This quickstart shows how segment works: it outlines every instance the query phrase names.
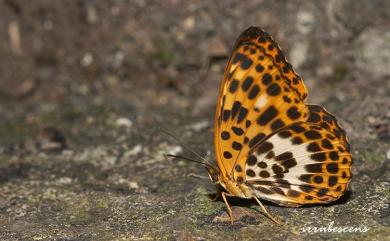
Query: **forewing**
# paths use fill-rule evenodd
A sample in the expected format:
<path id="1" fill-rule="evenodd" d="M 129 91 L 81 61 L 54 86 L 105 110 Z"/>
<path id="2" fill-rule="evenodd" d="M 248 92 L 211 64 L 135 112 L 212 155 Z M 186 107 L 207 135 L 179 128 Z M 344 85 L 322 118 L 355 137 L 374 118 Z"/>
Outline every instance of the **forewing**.
<path id="1" fill-rule="evenodd" d="M 301 79 L 286 60 L 278 45 L 267 33 L 256 27 L 251 27 L 242 33 L 236 43 L 225 70 L 224 78 L 221 84 L 215 119 L 215 130 L 214 141 L 218 166 L 224 173 L 233 174 L 233 179 L 246 179 L 243 171 L 249 151 L 257 145 L 269 135 L 290 124 L 306 120 L 309 112 L 308 107 L 303 103 L 307 96 L 307 91 Z"/>

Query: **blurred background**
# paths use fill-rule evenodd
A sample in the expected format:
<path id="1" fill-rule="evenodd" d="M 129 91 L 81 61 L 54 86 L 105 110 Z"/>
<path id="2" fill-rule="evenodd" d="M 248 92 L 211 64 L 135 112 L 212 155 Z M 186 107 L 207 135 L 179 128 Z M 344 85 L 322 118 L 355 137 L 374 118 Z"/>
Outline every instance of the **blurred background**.
<path id="1" fill-rule="evenodd" d="M 267 31 L 276 39 L 290 61 L 309 87 L 313 101 L 320 102 L 328 98 L 349 98 L 342 94 L 347 88 L 350 96 L 359 91 L 356 86 L 361 85 L 383 91 L 385 80 L 389 75 L 389 4 L 385 1 L 327 1 L 308 3 L 304 1 L 226 1 L 215 3 L 204 1 L 191 2 L 178 0 L 156 1 L 139 0 L 129 1 L 117 0 L 103 1 L 72 1 L 62 2 L 39 0 L 31 4 L 16 0 L 2 0 L 1 4 L 0 87 L 0 97 L 3 102 L 19 103 L 57 102 L 76 97 L 107 95 L 140 95 L 141 101 L 153 105 L 164 105 L 170 102 L 171 110 L 191 110 L 195 112 L 209 111 L 211 106 L 215 105 L 218 85 L 231 47 L 242 30 L 252 25 L 260 26 Z"/>
<path id="2" fill-rule="evenodd" d="M 274 37 L 309 89 L 309 102 L 323 105 L 337 116 L 347 132 L 355 151 L 356 162 L 354 171 L 364 184 L 376 180 L 370 173 L 384 169 L 384 160 L 390 158 L 390 1 L 380 0 L 278 1 L 256 0 L 237 1 L 125 0 L 88 1 L 14 0 L 0 0 L 0 191 L 4 197 L 0 197 L 0 224 L 4 237 L 31 237 L 33 230 L 45 230 L 48 219 L 57 218 L 49 230 L 68 225 L 80 227 L 105 227 L 114 220 L 124 222 L 120 228 L 111 226 L 115 230 L 126 230 L 131 224 L 130 236 L 122 233 L 125 237 L 141 237 L 146 232 L 139 227 L 148 227 L 152 233 L 159 233 L 154 223 L 145 224 L 135 218 L 154 216 L 143 210 L 154 210 L 155 206 L 118 206 L 111 210 L 112 203 L 121 202 L 109 195 L 126 196 L 135 203 L 140 202 L 137 198 L 166 199 L 172 195 L 185 195 L 202 182 L 185 178 L 188 173 L 203 173 L 203 169 L 197 166 L 179 167 L 160 158 L 163 152 L 181 153 L 182 148 L 154 129 L 164 126 L 183 138 L 202 153 L 212 153 L 212 123 L 219 85 L 230 50 L 235 40 L 243 30 L 252 25 L 260 26 Z M 168 185 L 182 176 L 182 186 Z M 60 237 L 71 235 L 74 230 L 65 228 Z M 74 204 L 69 200 L 82 200 L 81 195 L 88 200 Z M 102 217 L 107 220 L 96 223 L 95 217 Z M 90 210 L 79 218 L 79 210 Z M 100 209 L 88 209 L 91 202 Z M 132 208 L 139 211 L 134 214 L 126 213 Z M 36 231 L 38 237 L 43 237 L 44 232 Z M 38 223 L 33 229 L 31 223 Z M 94 202 L 101 199 L 103 204 Z"/>

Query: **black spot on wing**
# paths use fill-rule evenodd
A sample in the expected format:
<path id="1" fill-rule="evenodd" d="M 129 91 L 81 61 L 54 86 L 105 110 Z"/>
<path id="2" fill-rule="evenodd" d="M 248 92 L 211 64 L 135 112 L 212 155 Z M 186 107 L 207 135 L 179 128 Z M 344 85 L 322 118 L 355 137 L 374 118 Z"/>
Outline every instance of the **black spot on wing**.
<path id="1" fill-rule="evenodd" d="M 257 190 L 265 194 L 269 195 L 273 194 L 273 192 L 263 187 L 259 186 L 255 188 L 257 189 Z"/>
<path id="2" fill-rule="evenodd" d="M 249 76 L 243 81 L 241 88 L 243 89 L 241 90 L 247 91 L 249 89 L 253 82 L 253 78 Z"/>
<path id="3" fill-rule="evenodd" d="M 246 128 L 249 128 L 251 124 L 251 121 L 250 120 L 246 120 L 245 124 Z"/>
<path id="4" fill-rule="evenodd" d="M 307 147 L 307 150 L 310 152 L 317 152 L 321 151 L 321 149 L 319 145 L 315 142 L 310 143 Z"/>
<path id="5" fill-rule="evenodd" d="M 246 161 L 246 163 L 250 166 L 256 165 L 257 161 L 257 160 L 256 156 L 252 155 L 249 155 L 249 156 Z"/>
<path id="6" fill-rule="evenodd" d="M 258 85 L 254 85 L 250 91 L 248 95 L 248 97 L 250 100 L 256 98 L 256 97 L 260 91 L 260 89 Z"/>
<path id="7" fill-rule="evenodd" d="M 338 172 L 339 169 L 337 163 L 331 163 L 327 165 L 326 168 L 329 173 L 334 173 L 334 174 Z"/>
<path id="8" fill-rule="evenodd" d="M 223 155 L 224 157 L 224 158 L 228 159 L 232 158 L 232 154 L 228 151 L 224 151 Z"/>
<path id="9" fill-rule="evenodd" d="M 287 195 L 291 197 L 299 197 L 300 196 L 300 192 L 299 192 L 295 190 L 291 190 L 293 189 L 289 190 L 288 189 Z"/>
<path id="10" fill-rule="evenodd" d="M 301 181 L 307 183 L 311 183 L 311 176 L 313 175 L 309 174 L 304 174 L 300 176 L 299 179 Z"/>
<path id="11" fill-rule="evenodd" d="M 270 190 L 280 195 L 286 196 L 285 195 L 285 194 L 281 188 L 277 187 L 270 187 Z"/>
<path id="12" fill-rule="evenodd" d="M 305 132 L 304 135 L 310 140 L 320 139 L 321 138 L 321 134 L 318 132 L 313 130 L 309 130 Z"/>
<path id="13" fill-rule="evenodd" d="M 323 177 L 321 176 L 315 176 L 313 180 L 314 180 L 315 183 L 319 184 L 323 182 Z"/>
<path id="14" fill-rule="evenodd" d="M 293 156 L 292 152 L 285 152 L 275 157 L 276 160 L 279 161 L 286 160 L 292 158 Z"/>
<path id="15" fill-rule="evenodd" d="M 256 175 L 254 171 L 250 169 L 246 170 L 246 175 L 250 177 L 255 177 Z"/>
<path id="16" fill-rule="evenodd" d="M 265 85 L 267 85 L 271 83 L 272 81 L 272 77 L 271 75 L 267 73 L 268 74 L 265 74 L 262 78 L 262 83 Z"/>
<path id="17" fill-rule="evenodd" d="M 329 156 L 331 160 L 336 161 L 339 159 L 339 156 L 337 152 L 335 151 L 333 151 L 329 153 Z"/>
<path id="18" fill-rule="evenodd" d="M 239 84 L 239 81 L 235 79 L 232 81 L 231 82 L 229 88 L 229 92 L 231 93 L 235 93 L 238 88 Z"/>
<path id="19" fill-rule="evenodd" d="M 291 99 L 287 96 L 283 96 L 283 100 L 287 103 L 291 103 Z"/>
<path id="20" fill-rule="evenodd" d="M 262 168 L 263 169 L 267 168 L 267 163 L 262 161 L 258 163 L 258 167 Z"/>
<path id="21" fill-rule="evenodd" d="M 338 180 L 337 176 L 330 176 L 328 182 L 329 186 L 332 187 L 336 185 Z"/>
<path id="22" fill-rule="evenodd" d="M 231 115 L 232 119 L 234 119 L 238 111 L 241 107 L 241 102 L 237 101 L 236 100 L 233 104 Z"/>
<path id="23" fill-rule="evenodd" d="M 221 132 L 221 137 L 223 140 L 227 140 L 231 137 L 230 136 L 229 132 L 225 131 L 222 131 L 224 132 Z"/>
<path id="24" fill-rule="evenodd" d="M 278 113 L 277 109 L 273 106 L 271 106 L 267 108 L 268 109 L 264 111 L 257 120 L 257 123 L 260 125 L 265 125 L 269 123 L 270 121 L 276 117 Z"/>
<path id="25" fill-rule="evenodd" d="M 280 166 L 276 164 L 273 164 L 272 166 L 272 170 L 273 170 L 275 174 L 283 173 L 283 168 Z"/>
<path id="26" fill-rule="evenodd" d="M 240 166 L 239 164 L 235 165 L 235 169 L 234 167 L 235 171 L 240 172 L 242 172 L 242 168 L 241 165 Z"/>
<path id="27" fill-rule="evenodd" d="M 291 136 L 292 135 L 290 131 L 286 130 L 282 130 L 284 131 L 280 131 L 278 134 L 279 137 L 283 138 L 287 138 Z"/>
<path id="28" fill-rule="evenodd" d="M 283 121 L 280 119 L 278 119 L 274 121 L 271 125 L 271 129 L 274 131 L 275 131 L 281 128 L 285 125 Z"/>
<path id="29" fill-rule="evenodd" d="M 288 169 L 293 167 L 297 165 L 297 162 L 295 158 L 292 158 L 282 161 L 282 166 L 284 166 L 287 171 Z"/>
<path id="30" fill-rule="evenodd" d="M 230 110 L 223 110 L 223 121 L 225 121 L 225 122 L 229 119 L 231 112 Z"/>
<path id="31" fill-rule="evenodd" d="M 260 133 L 258 134 L 249 141 L 249 147 L 251 148 L 255 145 L 265 137 L 265 135 L 266 134 Z"/>
<path id="32" fill-rule="evenodd" d="M 295 137 L 291 140 L 292 144 L 297 145 L 299 145 L 303 143 L 303 141 L 301 137 L 297 136 Z"/>
<path id="33" fill-rule="evenodd" d="M 232 147 L 233 149 L 238 151 L 242 149 L 242 144 L 239 143 L 235 141 L 232 143 Z"/>
<path id="34" fill-rule="evenodd" d="M 298 124 L 294 124 L 296 125 L 293 125 L 289 128 L 292 130 L 296 133 L 301 133 L 305 131 L 305 130 L 306 129 Z"/>
<path id="35" fill-rule="evenodd" d="M 290 107 L 287 112 L 287 116 L 292 120 L 294 120 L 298 119 L 301 115 L 300 111 L 299 113 L 297 107 L 293 106 L 294 107 Z"/>
<path id="36" fill-rule="evenodd" d="M 261 144 L 257 149 L 257 153 L 260 154 L 266 153 L 273 149 L 273 144 L 270 142 L 265 142 Z"/>
<path id="37" fill-rule="evenodd" d="M 242 69 L 246 70 L 246 69 L 250 68 L 251 64 L 252 66 L 253 61 L 249 58 L 246 57 L 246 58 L 242 60 L 241 65 Z"/>
<path id="38" fill-rule="evenodd" d="M 305 170 L 311 173 L 322 173 L 322 164 L 320 163 L 316 163 L 312 164 L 309 164 L 305 166 Z"/>
<path id="39" fill-rule="evenodd" d="M 325 188 L 322 188 L 318 190 L 317 195 L 318 197 L 322 197 L 326 195 L 328 193 L 329 189 Z"/>
<path id="40" fill-rule="evenodd" d="M 233 59 L 233 64 L 235 64 L 240 61 L 241 61 L 241 68 L 245 70 L 249 68 L 252 65 L 253 61 L 245 55 L 241 53 L 238 52 Z"/>
<path id="41" fill-rule="evenodd" d="M 280 86 L 276 83 L 272 83 L 269 87 L 268 85 L 267 91 L 266 89 L 268 95 L 272 96 L 276 96 L 280 94 L 281 92 L 281 90 Z"/>
<path id="42" fill-rule="evenodd" d="M 244 108 L 246 107 L 241 106 L 238 116 L 237 124 L 238 123 L 239 123 L 246 118 L 247 112 L 248 114 L 248 109 Z"/>
<path id="43" fill-rule="evenodd" d="M 333 145 L 331 143 L 328 139 L 323 139 L 322 142 L 322 147 L 330 150 L 333 149 Z"/>
<path id="44" fill-rule="evenodd" d="M 308 121 L 309 122 L 317 123 L 320 122 L 321 119 L 319 115 L 315 113 L 311 112 L 309 116 Z"/>
<path id="45" fill-rule="evenodd" d="M 259 176 L 263 178 L 266 178 L 270 177 L 270 173 L 266 171 L 263 170 L 259 172 Z"/>
<path id="46" fill-rule="evenodd" d="M 258 73 L 259 73 L 263 72 L 264 68 L 262 65 L 258 64 L 257 64 L 255 68 Z"/>
<path id="47" fill-rule="evenodd" d="M 233 127 L 231 128 L 232 130 L 237 136 L 240 136 L 245 132 L 241 129 L 243 128 L 237 127 Z"/>
<path id="48" fill-rule="evenodd" d="M 317 153 L 315 153 L 310 156 L 311 158 L 312 159 L 319 162 L 322 162 L 326 160 L 326 156 L 325 153 L 321 152 Z"/>
<path id="49" fill-rule="evenodd" d="M 268 159 L 271 159 L 275 157 L 275 153 L 273 151 L 269 151 L 271 152 L 268 152 L 266 156 L 264 156 Z"/>
<path id="50" fill-rule="evenodd" d="M 299 190 L 303 190 L 301 191 L 308 193 L 312 191 L 313 189 L 313 187 L 311 186 L 306 185 L 302 185 L 298 187 L 301 189 Z"/>

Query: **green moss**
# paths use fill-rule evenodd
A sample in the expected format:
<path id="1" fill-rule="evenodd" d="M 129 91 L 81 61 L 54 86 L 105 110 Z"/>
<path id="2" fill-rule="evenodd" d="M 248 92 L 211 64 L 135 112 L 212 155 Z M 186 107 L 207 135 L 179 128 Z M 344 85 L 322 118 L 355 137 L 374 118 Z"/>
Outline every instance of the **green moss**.
<path id="1" fill-rule="evenodd" d="M 157 39 L 154 41 L 158 43 L 156 45 L 155 43 L 156 49 L 149 57 L 152 61 L 157 61 L 161 64 L 166 66 L 170 65 L 174 65 L 179 62 L 178 61 L 179 56 L 175 55 L 174 49 L 176 48 L 172 45 L 172 41 L 167 37 L 162 36 Z"/>
<path id="2" fill-rule="evenodd" d="M 173 60 L 174 55 L 172 54 L 173 53 L 167 50 L 163 49 L 159 51 L 158 51 L 155 56 L 156 57 L 159 59 L 160 59 L 164 62 L 168 64 L 169 63 Z"/>
<path id="3" fill-rule="evenodd" d="M 71 225 L 81 225 L 90 224 L 94 223 L 106 216 L 109 212 L 109 205 L 106 197 L 99 195 L 89 195 L 79 199 L 72 200 L 72 202 L 67 204 L 67 207 L 65 213 L 65 221 Z"/>
<path id="4" fill-rule="evenodd" d="M 18 142 L 22 141 L 25 137 L 30 135 L 33 131 L 35 125 L 27 124 L 22 121 L 23 120 L 17 119 L 19 120 L 14 120 L 6 122 L 0 123 L 0 143 L 4 142 L 5 143 L 11 143 Z"/>
<path id="5" fill-rule="evenodd" d="M 373 164 L 378 165 L 384 161 L 385 159 L 385 154 L 377 151 L 378 150 L 372 150 L 368 151 L 362 151 L 356 156 L 360 159 L 365 161 L 365 163 L 369 164 Z"/>
<path id="6" fill-rule="evenodd" d="M 0 167 L 4 167 L 11 163 L 11 159 L 10 158 L 6 158 L 5 156 L 0 155 Z"/>
<path id="7" fill-rule="evenodd" d="M 193 201 L 196 205 L 192 206 L 194 207 L 192 208 L 197 210 L 191 210 L 198 212 L 202 215 L 208 216 L 209 215 L 215 214 L 219 207 L 218 203 L 214 202 L 210 199 L 209 194 L 205 189 L 204 187 L 198 187 L 195 191 L 193 197 L 194 197 Z"/>

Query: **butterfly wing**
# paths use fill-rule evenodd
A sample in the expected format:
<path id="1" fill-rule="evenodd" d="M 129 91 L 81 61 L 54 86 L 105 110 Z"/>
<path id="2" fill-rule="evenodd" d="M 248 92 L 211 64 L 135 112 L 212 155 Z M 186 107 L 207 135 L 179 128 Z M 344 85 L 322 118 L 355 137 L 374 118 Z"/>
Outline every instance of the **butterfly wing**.
<path id="1" fill-rule="evenodd" d="M 280 204 L 286 206 L 297 206 L 310 203 L 325 203 L 333 201 L 337 199 L 344 193 L 351 178 L 350 168 L 352 161 L 348 143 L 345 134 L 335 120 L 333 116 L 326 112 L 322 107 L 316 106 L 315 112 L 311 112 L 319 115 L 321 119 L 315 119 L 316 122 L 307 122 L 295 123 L 286 127 L 270 136 L 267 140 L 263 142 L 255 149 L 251 150 L 245 170 L 247 175 L 246 182 L 255 190 L 255 194 L 260 197 Z"/>
<path id="2" fill-rule="evenodd" d="M 222 173 L 232 175 L 235 180 L 245 180 L 244 168 L 249 151 L 270 134 L 292 123 L 306 120 L 310 109 L 303 103 L 307 96 L 307 91 L 301 79 L 286 60 L 278 45 L 267 33 L 256 27 L 250 27 L 242 33 L 236 43 L 226 67 L 224 77 L 220 87 L 220 91 L 215 118 L 215 129 L 214 140 L 217 163 Z"/>
<path id="3" fill-rule="evenodd" d="M 238 183 L 244 182 L 253 191 L 256 196 L 287 206 L 297 206 L 307 203 L 323 203 L 332 201 L 340 197 L 345 191 L 351 176 L 350 168 L 352 161 L 347 140 L 345 133 L 332 115 L 319 106 L 305 104 L 307 91 L 301 79 L 286 60 L 278 45 L 267 33 L 256 27 L 251 27 L 242 33 L 235 46 L 228 62 L 220 89 L 219 101 L 215 118 L 215 132 L 214 139 L 217 163 L 223 175 L 228 175 Z"/>

